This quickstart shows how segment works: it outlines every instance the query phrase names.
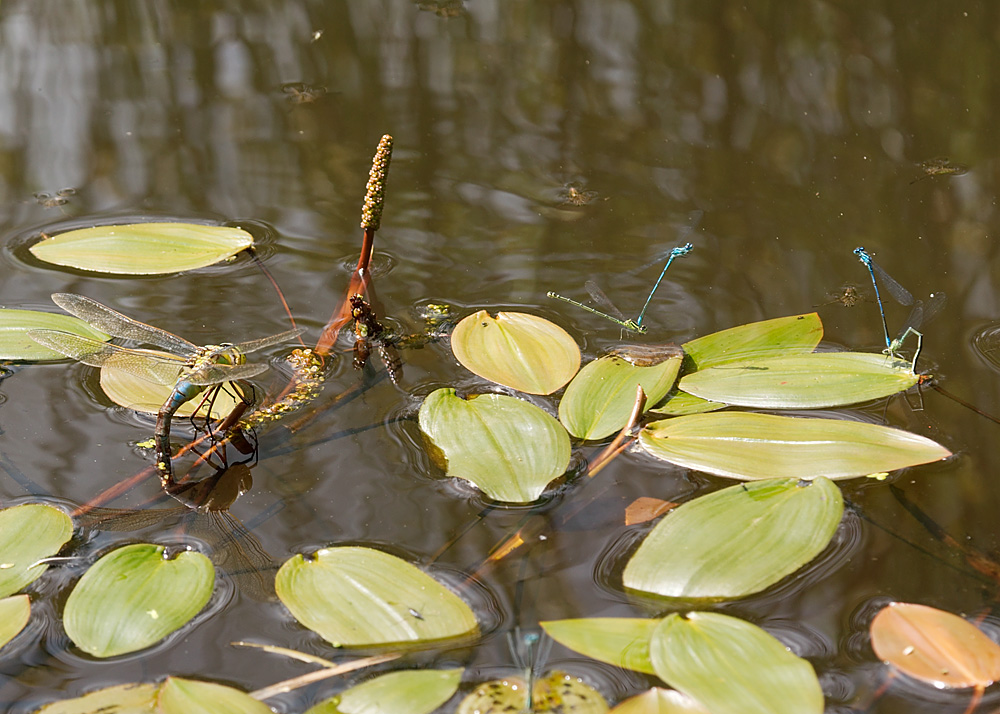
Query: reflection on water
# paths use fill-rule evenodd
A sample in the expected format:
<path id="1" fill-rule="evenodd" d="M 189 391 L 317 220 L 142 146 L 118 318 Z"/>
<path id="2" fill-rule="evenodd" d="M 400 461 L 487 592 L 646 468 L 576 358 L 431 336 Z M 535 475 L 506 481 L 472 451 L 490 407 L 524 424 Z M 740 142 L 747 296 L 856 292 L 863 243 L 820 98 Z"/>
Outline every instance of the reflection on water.
<path id="1" fill-rule="evenodd" d="M 856 244 L 875 249 L 904 286 L 950 293 L 944 316 L 925 329 L 922 357 L 953 391 L 991 412 L 1000 410 L 1000 381 L 987 345 L 969 336 L 1000 314 L 995 109 L 990 73 L 1000 49 L 987 28 L 998 26 L 1000 6 L 981 2 L 956 10 L 934 2 L 772 5 L 721 0 L 698 4 L 641 0 L 512 0 L 235 3 L 224 5 L 8 0 L 0 5 L 0 225 L 3 235 L 1 304 L 40 305 L 52 291 L 82 293 L 201 342 L 282 330 L 282 309 L 246 262 L 186 275 L 128 280 L 57 271 L 14 258 L 12 243 L 70 215 L 74 225 L 140 215 L 216 221 L 254 219 L 275 232 L 267 261 L 301 322 L 317 333 L 347 285 L 338 261 L 359 249 L 358 213 L 372 150 L 383 132 L 394 135 L 396 150 L 377 250 L 387 258 L 377 280 L 384 314 L 407 315 L 411 306 L 445 302 L 474 309 L 526 305 L 569 326 L 590 358 L 619 337 L 618 326 L 544 300 L 593 278 L 623 306 L 642 306 L 652 281 L 633 268 L 676 243 L 676 230 L 693 210 L 704 211 L 698 249 L 655 295 L 646 315 L 650 343 L 677 342 L 752 320 L 808 312 L 821 296 L 857 277 Z M 384 380 L 331 408 L 316 431 L 290 435 L 280 458 L 263 457 L 253 490 L 233 505 L 235 514 L 266 495 L 282 499 L 286 509 L 253 529 L 263 548 L 279 561 L 308 546 L 346 541 L 400 543 L 413 553 L 432 554 L 478 515 L 479 501 L 434 486 L 435 472 L 384 424 L 434 389 L 466 380 L 444 344 L 406 351 L 405 394 Z M 81 503 L 140 469 L 125 445 L 142 437 L 134 424 L 117 422 L 81 390 L 71 369 L 27 366 L 0 384 L 0 493 L 11 499 L 32 489 Z M 900 540 L 873 524 L 906 521 L 898 506 L 868 487 L 855 494 L 866 518 L 857 556 L 780 594 L 740 602 L 741 614 L 763 621 L 779 620 L 840 646 L 851 637 L 850 612 L 877 593 L 922 599 L 955 611 L 975 611 L 983 602 L 978 585 L 960 574 L 942 579 L 940 564 L 921 550 L 929 536 L 915 525 Z M 995 550 L 995 427 L 929 396 L 918 418 L 893 402 L 890 421 L 931 420 L 964 456 L 948 466 L 918 468 L 900 479 L 951 533 Z M 637 615 L 600 553 L 629 536 L 610 517 L 580 531 L 558 532 L 532 549 L 538 618 Z M 239 600 L 189 634 L 181 646 L 119 666 L 120 681 L 171 671 L 196 672 L 253 688 L 300 672 L 254 654 L 219 654 L 220 642 L 246 637 L 239 624 L 253 622 L 261 639 L 304 638 L 278 614 Z M 608 512 L 644 496 L 672 501 L 722 486 L 718 479 L 654 467 L 628 454 L 608 468 Z M 81 662 L 53 666 L 38 652 L 0 683 L 3 704 L 93 688 L 104 671 Z M 845 310 L 821 309 L 828 339 L 857 349 L 882 342 L 875 309 Z M 513 524 L 493 513 L 446 554 L 456 568 L 478 560 Z M 856 683 L 868 675 L 850 649 L 831 669 Z M 876 711 L 935 711 L 918 700 L 888 696 Z M 357 383 L 343 364 L 326 388 L 336 394 Z M 312 694 L 289 695 L 282 705 L 304 711 Z M 511 587 L 501 567 L 487 585 L 504 594 Z M 889 321 L 901 325 L 905 311 L 886 305 Z M 476 657 L 503 659 L 487 641 Z M 864 299 L 844 291 L 839 303 Z"/>

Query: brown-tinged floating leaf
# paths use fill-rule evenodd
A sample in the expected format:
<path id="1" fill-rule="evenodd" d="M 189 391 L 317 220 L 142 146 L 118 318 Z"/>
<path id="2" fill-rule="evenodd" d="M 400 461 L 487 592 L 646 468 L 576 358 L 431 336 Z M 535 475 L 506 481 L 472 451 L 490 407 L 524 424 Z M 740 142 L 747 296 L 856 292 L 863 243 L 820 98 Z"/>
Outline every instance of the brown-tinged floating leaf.
<path id="1" fill-rule="evenodd" d="M 870 631 L 873 650 L 880 659 L 895 667 L 905 674 L 940 688 L 986 687 L 1000 678 L 1000 647 L 974 625 L 957 615 L 931 607 L 912 603 L 893 602 L 878 613 L 871 623 Z"/>
<path id="2" fill-rule="evenodd" d="M 650 497 L 639 497 L 632 502 L 626 509 L 625 518 L 625 524 L 629 526 L 649 521 L 654 519 L 665 513 L 678 505 L 675 503 Z"/>

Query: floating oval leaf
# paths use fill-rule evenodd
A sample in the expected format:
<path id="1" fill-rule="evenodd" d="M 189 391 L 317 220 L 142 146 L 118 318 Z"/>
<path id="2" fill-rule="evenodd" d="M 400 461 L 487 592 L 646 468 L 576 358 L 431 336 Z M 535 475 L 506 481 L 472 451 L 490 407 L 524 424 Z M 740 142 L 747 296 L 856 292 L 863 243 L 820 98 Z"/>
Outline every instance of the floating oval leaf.
<path id="1" fill-rule="evenodd" d="M 57 554 L 64 544 L 71 538 L 73 529 L 72 521 L 66 513 L 46 504 L 25 504 L 0 510 L 0 597 L 6 597 L 22 589 L 43 574 L 48 566 L 38 561 Z"/>
<path id="2" fill-rule="evenodd" d="M 650 640 L 650 653 L 656 673 L 668 684 L 694 698 L 713 714 L 822 714 L 824 707 L 823 693 L 810 663 L 794 655 L 778 640 L 760 628 L 737 618 L 715 613 L 692 612 L 685 615 L 673 614 L 663 618 Z"/>
<path id="3" fill-rule="evenodd" d="M 674 388 L 663 401 L 649 411 L 654 414 L 668 416 L 677 416 L 715 411 L 724 408 L 728 405 L 703 399 Z"/>
<path id="4" fill-rule="evenodd" d="M 877 614 L 870 626 L 872 647 L 878 657 L 908 675 L 940 688 L 960 688 L 971 687 L 984 688 L 1000 678 L 1000 647 L 971 623 L 954 614 L 924 605 L 893 602 Z"/>
<path id="5" fill-rule="evenodd" d="M 30 598 L 25 594 L 0 599 L 0 647 L 4 646 L 20 632 L 28 622 L 30 614 Z"/>
<path id="6" fill-rule="evenodd" d="M 817 312 L 803 315 L 783 317 L 742 325 L 724 330 L 684 343 L 683 348 L 688 357 L 684 366 L 688 374 L 698 370 L 729 363 L 752 360 L 767 357 L 812 352 L 823 337 L 823 327 Z M 681 415 L 707 412 L 722 408 L 722 404 L 679 391 L 670 395 L 664 402 L 653 409 L 654 413 L 669 415 Z"/>
<path id="7" fill-rule="evenodd" d="M 253 714 L 273 714 L 272 710 L 263 703 L 254 699 L 242 691 L 215 683 L 172 677 L 168 677 L 160 687 L 157 696 L 157 714 Z"/>
<path id="8" fill-rule="evenodd" d="M 135 651 L 154 644 L 192 619 L 208 602 L 214 586 L 214 569 L 209 559 L 201 553 L 186 551 L 171 559 L 166 558 L 164 546 L 149 544 L 133 544 L 116 549 L 105 555 L 87 571 L 70 594 L 64 610 L 64 625 L 66 632 L 76 645 L 93 656 L 104 658 Z"/>
<path id="9" fill-rule="evenodd" d="M 449 476 L 468 480 L 495 500 L 520 503 L 536 500 L 549 482 L 563 474 L 568 466 L 571 453 L 569 437 L 560 423 L 536 406 L 509 396 L 494 394 L 475 395 L 467 399 L 458 398 L 453 389 L 442 388 L 434 391 L 426 398 L 419 411 L 419 427 L 446 459 L 446 470 Z"/>
<path id="10" fill-rule="evenodd" d="M 27 334 L 30 330 L 45 329 L 67 332 L 101 341 L 109 340 L 110 336 L 93 328 L 85 322 L 75 317 L 61 314 L 37 311 L 10 309 L 0 309 L 0 359 L 23 361 L 43 361 L 66 360 L 64 355 L 38 343 Z"/>
<path id="11" fill-rule="evenodd" d="M 248 232 L 236 227 L 182 223 L 150 223 L 98 226 L 66 232 L 44 239 L 30 248 L 30 252 L 40 260 L 57 265 L 101 273 L 140 275 L 173 273 L 207 266 L 230 258 L 253 244 L 253 238 Z"/>
<path id="12" fill-rule="evenodd" d="M 456 714 L 505 714 L 528 711 L 537 714 L 549 712 L 553 714 L 603 714 L 610 709 L 602 695 L 579 678 L 560 671 L 553 671 L 545 677 L 534 680 L 532 688 L 531 706 L 528 710 L 527 684 L 521 678 L 511 677 L 484 683 L 463 699 L 456 710 Z"/>
<path id="13" fill-rule="evenodd" d="M 920 378 L 912 372 L 909 363 L 880 354 L 843 352 L 839 353 L 816 353 L 776 357 L 703 369 L 684 377 L 680 383 L 680 389 L 702 398 L 731 405 L 764 408 L 815 408 L 841 406 L 876 399 L 903 391 L 915 385 Z"/>
<path id="14" fill-rule="evenodd" d="M 54 702 L 39 709 L 36 714 L 143 714 L 156 712 L 157 685 L 146 683 L 128 683 L 130 684 L 117 685 L 94 691 L 80 697 Z"/>
<path id="15" fill-rule="evenodd" d="M 618 431 L 628 422 L 636 397 L 636 386 L 641 384 L 651 406 L 664 396 L 676 380 L 682 357 L 678 350 L 677 354 L 653 366 L 637 366 L 615 355 L 605 356 L 586 365 L 568 386 L 559 406 L 559 419 L 573 436 L 583 439 L 599 439 Z"/>
<path id="16" fill-rule="evenodd" d="M 758 592 L 800 568 L 823 550 L 836 530 L 843 512 L 843 500 L 839 490 L 829 479 L 819 478 L 808 483 L 793 479 L 772 479 L 734 486 L 701 497 L 677 507 L 649 533 L 624 569 L 623 584 L 628 588 L 674 598 L 735 598 Z"/>
<path id="17" fill-rule="evenodd" d="M 113 355 L 109 363 L 100 369 L 100 384 L 107 397 L 118 405 L 144 413 L 156 414 L 172 392 L 173 387 L 152 382 L 113 366 L 118 355 Z M 210 406 L 212 419 L 223 418 L 233 411 L 238 403 L 237 395 L 242 393 L 242 389 L 231 382 L 226 382 L 205 405 L 201 396 L 183 403 L 175 413 L 175 417 L 188 417 L 198 410 L 199 416 L 204 417 Z"/>
<path id="18" fill-rule="evenodd" d="M 812 352 L 823 337 L 823 326 L 818 314 L 814 313 L 783 317 L 737 326 L 695 339 L 683 344 L 683 349 L 698 370 L 723 364 L 750 360 L 795 352 L 806 353 Z"/>
<path id="19" fill-rule="evenodd" d="M 434 711 L 454 695 L 461 681 L 463 668 L 439 670 L 405 670 L 381 675 L 353 687 L 309 709 L 305 714 L 428 714 Z"/>
<path id="20" fill-rule="evenodd" d="M 723 476 L 748 480 L 771 478 L 811 478 L 822 476 L 834 479 L 850 478 L 894 470 L 947 458 L 952 453 L 934 441 L 899 429 L 859 422 L 830 419 L 801 418 L 742 412 L 722 412 L 678 417 L 651 423 L 640 432 L 639 443 L 650 455 L 682 466 Z"/>
<path id="21" fill-rule="evenodd" d="M 655 674 L 648 651 L 650 638 L 659 625 L 659 621 L 642 618 L 583 618 L 541 622 L 541 626 L 552 639 L 569 648 L 586 656 L 616 666 L 648 674 Z"/>
<path id="22" fill-rule="evenodd" d="M 468 635 L 477 629 L 476 619 L 470 608 L 453 592 L 411 564 L 389 554 L 366 547 L 345 546 L 320 549 L 311 560 L 298 554 L 285 562 L 277 573 L 275 586 L 279 598 L 298 621 L 321 636 L 335 646 L 357 647 L 395 643 L 416 643 Z"/>
<path id="23" fill-rule="evenodd" d="M 531 394 L 550 394 L 565 385 L 579 369 L 581 358 L 579 348 L 568 333 L 556 324 L 537 316 L 514 312 L 500 312 L 495 319 L 482 310 L 462 319 L 451 334 L 451 346 L 456 359 L 470 371 L 488 380 Z"/>
<path id="24" fill-rule="evenodd" d="M 679 691 L 654 687 L 647 691 L 623 701 L 611 710 L 611 714 L 711 714 L 691 697 Z"/>

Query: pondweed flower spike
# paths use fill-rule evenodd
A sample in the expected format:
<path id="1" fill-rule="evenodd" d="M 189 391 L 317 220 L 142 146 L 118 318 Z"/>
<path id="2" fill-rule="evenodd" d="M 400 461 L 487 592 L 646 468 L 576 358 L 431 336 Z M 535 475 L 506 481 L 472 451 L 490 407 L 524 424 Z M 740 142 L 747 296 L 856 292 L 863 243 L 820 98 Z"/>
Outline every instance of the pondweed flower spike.
<path id="1" fill-rule="evenodd" d="M 375 155 L 366 189 L 366 195 L 362 211 L 361 224 L 362 229 L 375 231 L 379 230 L 385 197 L 385 186 L 391 157 L 393 141 L 392 137 L 387 134 L 382 137 Z"/>

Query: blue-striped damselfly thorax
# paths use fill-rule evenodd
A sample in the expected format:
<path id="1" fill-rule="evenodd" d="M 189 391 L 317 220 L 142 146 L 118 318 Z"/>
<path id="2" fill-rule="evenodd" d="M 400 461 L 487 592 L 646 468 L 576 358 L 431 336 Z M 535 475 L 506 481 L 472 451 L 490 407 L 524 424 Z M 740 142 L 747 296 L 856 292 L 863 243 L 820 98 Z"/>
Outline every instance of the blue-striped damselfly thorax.
<path id="1" fill-rule="evenodd" d="M 575 300 L 550 291 L 546 293 L 548 297 L 561 300 L 603 317 L 619 325 L 626 330 L 643 334 L 647 332 L 647 328 L 643 323 L 646 312 L 669 267 L 676 258 L 687 255 L 695 246 L 689 242 L 671 249 L 667 255 L 667 260 L 658 278 L 650 292 L 638 316 L 634 319 L 627 319 L 613 304 L 596 284 L 592 281 L 586 281 L 585 286 L 593 299 L 604 307 L 605 311 L 599 310 Z M 702 215 L 702 211 L 695 211 L 690 214 L 688 223 L 684 229 L 680 239 L 684 240 L 697 225 Z"/>

